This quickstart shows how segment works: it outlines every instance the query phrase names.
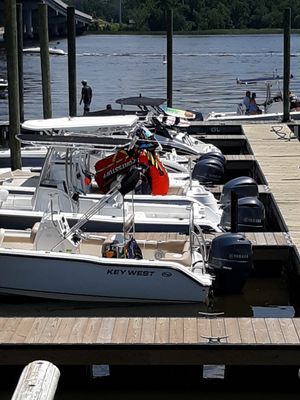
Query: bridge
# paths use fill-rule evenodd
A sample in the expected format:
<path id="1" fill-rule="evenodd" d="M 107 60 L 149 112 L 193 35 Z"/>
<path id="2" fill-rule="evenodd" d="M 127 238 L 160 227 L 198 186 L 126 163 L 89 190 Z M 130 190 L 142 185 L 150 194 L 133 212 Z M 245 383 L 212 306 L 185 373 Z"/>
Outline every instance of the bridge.
<path id="1" fill-rule="evenodd" d="M 45 0 L 42 2 L 48 5 L 48 16 L 49 36 L 52 38 L 66 36 L 67 32 L 67 26 L 66 22 L 67 10 L 68 5 L 60 0 Z M 38 37 L 38 21 L 39 19 L 38 10 L 41 0 L 18 0 L 17 3 L 22 3 L 23 7 L 24 38 L 34 38 Z M 92 22 L 93 18 L 89 15 L 75 9 L 76 34 L 80 34 L 87 29 L 87 26 Z M 4 0 L 0 0 L 0 26 L 4 26 L 5 23 L 4 18 Z"/>

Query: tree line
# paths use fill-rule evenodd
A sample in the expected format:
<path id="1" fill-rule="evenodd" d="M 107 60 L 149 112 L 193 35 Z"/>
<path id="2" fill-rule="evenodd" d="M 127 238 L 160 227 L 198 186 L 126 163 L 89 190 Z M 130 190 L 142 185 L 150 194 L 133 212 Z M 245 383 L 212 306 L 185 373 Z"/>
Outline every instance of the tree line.
<path id="1" fill-rule="evenodd" d="M 117 30 L 148 31 L 152 32 L 165 30 L 165 10 L 169 7 L 173 9 L 173 25 L 174 31 L 196 31 L 220 29 L 265 29 L 282 28 L 283 22 L 284 9 L 290 6 L 292 18 L 292 28 L 300 28 L 300 0 L 221 0 L 64 0 L 70 5 L 74 5 L 77 9 L 93 16 L 96 21 L 91 28 L 96 29 L 109 30 L 113 29 Z"/>

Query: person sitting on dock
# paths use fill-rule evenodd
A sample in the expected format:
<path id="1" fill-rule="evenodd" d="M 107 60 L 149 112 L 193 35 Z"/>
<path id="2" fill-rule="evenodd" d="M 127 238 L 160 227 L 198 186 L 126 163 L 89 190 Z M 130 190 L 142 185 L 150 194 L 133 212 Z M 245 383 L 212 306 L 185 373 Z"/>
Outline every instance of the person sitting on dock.
<path id="1" fill-rule="evenodd" d="M 83 87 L 82 87 L 80 103 L 79 104 L 81 105 L 83 101 L 84 105 L 84 110 L 83 115 L 86 115 L 90 110 L 90 106 L 92 98 L 92 90 L 90 86 L 88 85 L 86 80 L 82 80 L 81 82 Z"/>

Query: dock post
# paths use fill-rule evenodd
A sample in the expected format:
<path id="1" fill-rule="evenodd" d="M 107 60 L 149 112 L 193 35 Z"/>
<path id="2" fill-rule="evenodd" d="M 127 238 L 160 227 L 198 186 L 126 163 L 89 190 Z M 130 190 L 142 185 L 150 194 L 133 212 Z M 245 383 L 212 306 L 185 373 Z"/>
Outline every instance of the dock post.
<path id="1" fill-rule="evenodd" d="M 19 84 L 19 88 L 20 120 L 22 122 L 24 122 L 24 89 L 23 68 L 23 18 L 22 14 L 23 10 L 23 5 L 19 3 L 17 5 L 17 25 L 18 41 L 17 39 L 18 47 L 18 64 Z"/>
<path id="2" fill-rule="evenodd" d="M 67 6 L 67 28 L 68 50 L 68 72 L 69 94 L 69 116 L 73 117 L 77 115 L 76 84 L 76 43 L 75 20 L 75 7 Z"/>
<path id="3" fill-rule="evenodd" d="M 290 105 L 289 94 L 290 88 L 289 90 L 290 76 L 290 46 L 291 24 L 291 8 L 286 8 L 284 11 L 284 70 L 283 93 L 283 118 L 282 122 L 286 122 L 290 121 Z"/>
<path id="4" fill-rule="evenodd" d="M 12 400 L 32 400 L 36 399 L 43 400 L 53 400 L 56 392 L 58 381 L 60 376 L 60 372 L 58 368 L 53 364 L 47 361 L 38 360 L 27 365 L 22 372 L 12 397 Z"/>
<path id="5" fill-rule="evenodd" d="M 6 23 L 5 28 L 6 40 L 5 38 L 7 61 L 8 91 L 9 103 L 9 144 L 11 156 L 11 170 L 22 169 L 21 158 L 21 149 L 20 142 L 16 139 L 16 135 L 20 132 L 20 119 L 19 96 L 19 87 L 18 64 L 17 33 L 17 25 L 16 4 L 16 0 L 5 0 L 5 19 Z"/>
<path id="6" fill-rule="evenodd" d="M 48 8 L 47 4 L 41 3 L 39 5 L 39 28 L 40 50 L 41 65 L 42 81 L 43 105 L 43 116 L 45 119 L 52 118 L 51 88 L 50 73 L 49 43 L 48 24 Z"/>
<path id="7" fill-rule="evenodd" d="M 172 107 L 173 99 L 173 9 L 171 8 L 167 8 L 166 13 L 167 35 L 167 105 L 168 107 Z"/>
<path id="8" fill-rule="evenodd" d="M 237 193 L 233 190 L 231 190 L 231 232 L 234 233 L 238 232 L 238 198 Z"/>

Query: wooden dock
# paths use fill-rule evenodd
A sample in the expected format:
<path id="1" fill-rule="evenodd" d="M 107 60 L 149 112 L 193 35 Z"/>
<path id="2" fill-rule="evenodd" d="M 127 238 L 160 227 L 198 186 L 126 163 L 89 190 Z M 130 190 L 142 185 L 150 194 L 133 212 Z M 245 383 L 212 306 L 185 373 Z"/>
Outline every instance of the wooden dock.
<path id="1" fill-rule="evenodd" d="M 122 365 L 193 365 L 214 364 L 237 365 L 300 365 L 300 318 L 218 318 L 214 319 L 204 318 L 123 318 L 0 318 L 0 365 L 23 365 L 37 359 L 45 359 L 57 365 L 84 365 L 99 364 Z"/>
<path id="2" fill-rule="evenodd" d="M 299 216 L 300 204 L 300 143 L 296 137 L 294 139 L 292 133 L 286 124 L 277 125 L 273 124 L 271 125 L 244 125 L 243 128 L 246 136 L 257 161 L 266 179 L 269 188 L 272 193 L 281 213 L 282 217 L 287 225 L 290 236 L 299 253 L 300 245 L 300 220 Z"/>

